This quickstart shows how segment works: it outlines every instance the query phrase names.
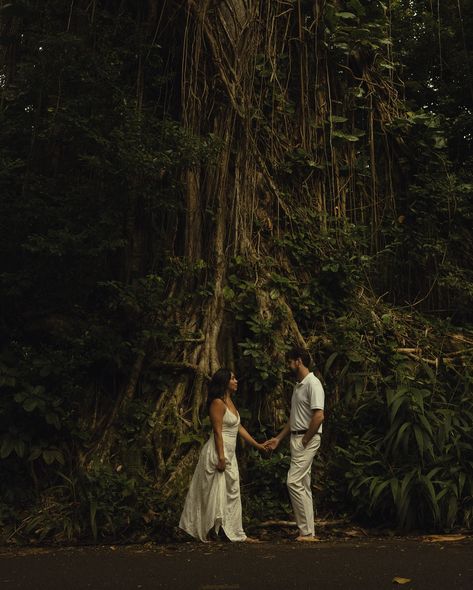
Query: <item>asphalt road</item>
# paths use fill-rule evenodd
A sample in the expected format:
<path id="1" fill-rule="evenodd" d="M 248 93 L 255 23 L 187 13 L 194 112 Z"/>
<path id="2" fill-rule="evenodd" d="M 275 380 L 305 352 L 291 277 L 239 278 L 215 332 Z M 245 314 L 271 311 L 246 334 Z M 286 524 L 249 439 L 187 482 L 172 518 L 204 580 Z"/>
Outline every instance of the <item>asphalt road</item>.
<path id="1" fill-rule="evenodd" d="M 65 548 L 61 549 L 0 548 L 0 590 L 155 590 L 162 589 L 185 590 L 277 590 L 281 589 L 314 590 L 379 590 L 397 588 L 424 590 L 473 590 L 473 538 L 455 542 L 428 543 L 414 539 L 366 539 L 327 541 L 309 545 L 290 543 L 265 543 L 258 545 L 219 543 L 208 545 L 193 543 L 116 547 Z M 411 580 L 400 585 L 392 580 L 396 577 Z"/>

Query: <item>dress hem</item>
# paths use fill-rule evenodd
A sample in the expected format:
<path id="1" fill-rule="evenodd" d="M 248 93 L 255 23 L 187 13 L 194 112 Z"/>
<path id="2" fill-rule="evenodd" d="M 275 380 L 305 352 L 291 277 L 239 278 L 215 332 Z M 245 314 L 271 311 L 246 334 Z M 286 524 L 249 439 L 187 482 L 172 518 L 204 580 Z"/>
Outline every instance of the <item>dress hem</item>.
<path id="1" fill-rule="evenodd" d="M 244 538 L 238 539 L 233 539 L 229 536 L 225 530 L 223 523 L 218 523 L 218 530 L 216 530 L 217 534 L 221 528 L 230 542 L 243 542 L 247 540 L 247 535 L 245 534 Z M 177 527 L 185 532 L 195 539 L 201 542 L 206 543 L 210 543 L 211 541 L 207 539 L 203 540 L 197 535 L 190 532 L 182 526 L 180 525 Z M 207 531 L 206 535 L 208 536 L 210 532 L 213 528 L 216 528 L 216 523 Z"/>

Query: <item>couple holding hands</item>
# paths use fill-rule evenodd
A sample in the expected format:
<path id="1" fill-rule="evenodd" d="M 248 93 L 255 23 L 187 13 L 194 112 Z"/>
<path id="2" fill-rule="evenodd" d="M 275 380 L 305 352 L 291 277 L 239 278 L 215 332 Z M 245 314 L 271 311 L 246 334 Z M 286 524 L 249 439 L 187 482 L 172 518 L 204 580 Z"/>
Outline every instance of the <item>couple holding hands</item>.
<path id="1" fill-rule="evenodd" d="M 262 444 L 258 443 L 241 424 L 239 414 L 231 396 L 237 389 L 238 383 L 234 373 L 227 369 L 219 369 L 213 376 L 209 385 L 208 407 L 213 433 L 203 447 L 189 489 L 179 523 L 179 527 L 195 538 L 207 543 L 211 531 L 217 533 L 222 528 L 229 541 L 259 542 L 246 536 L 242 526 L 242 513 L 238 464 L 235 454 L 237 435 L 259 450 L 266 452 L 275 450 L 286 436 L 290 434 L 291 463 L 287 478 L 287 485 L 299 532 L 298 542 L 312 542 L 317 540 L 314 536 L 314 516 L 311 486 L 311 468 L 314 457 L 320 446 L 324 411 L 324 391 L 320 380 L 309 370 L 310 354 L 302 348 L 293 348 L 287 356 L 288 367 L 296 379 L 291 402 L 290 418 L 278 435 Z"/>

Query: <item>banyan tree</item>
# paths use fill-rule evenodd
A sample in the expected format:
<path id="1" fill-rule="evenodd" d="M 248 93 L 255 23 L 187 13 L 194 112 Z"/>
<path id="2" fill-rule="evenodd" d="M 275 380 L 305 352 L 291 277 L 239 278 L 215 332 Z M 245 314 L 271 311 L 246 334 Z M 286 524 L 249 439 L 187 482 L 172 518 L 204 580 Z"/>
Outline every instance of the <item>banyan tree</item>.
<path id="1" fill-rule="evenodd" d="M 472 335 L 449 325 L 450 317 L 471 318 L 469 172 L 454 172 L 445 153 L 447 126 L 439 115 L 438 89 L 451 73 L 451 86 L 470 88 L 472 81 L 447 71 L 445 43 L 454 43 L 443 23 L 464 32 L 462 2 L 447 2 L 452 10 L 417 0 L 70 0 L 0 2 L 1 186 L 4 193 L 0 211 L 2 248 L 6 252 L 1 299 L 5 330 L 0 342 L 0 376 L 5 389 L 0 455 L 6 462 L 12 503 L 17 489 L 34 490 L 23 504 L 46 501 L 47 510 L 67 505 L 67 523 L 86 522 L 78 535 L 98 534 L 97 523 L 121 523 L 106 530 L 128 530 L 121 508 L 114 513 L 107 500 L 115 489 L 117 506 L 132 494 L 148 525 L 159 511 L 150 491 L 154 489 L 166 506 L 178 501 L 194 465 L 206 424 L 205 400 L 207 379 L 220 366 L 230 366 L 240 377 L 238 406 L 254 431 L 269 435 L 285 419 L 290 388 L 284 377 L 284 354 L 293 343 L 309 348 L 327 387 L 327 486 L 346 508 L 405 524 L 473 519 L 466 489 L 472 482 L 466 438 L 473 415 L 469 393 Z M 424 103 L 416 106 L 404 83 L 412 70 L 417 47 L 424 47 Z M 464 101 L 456 140 L 466 142 L 468 106 Z M 461 36 L 455 56 L 469 53 L 467 38 Z M 74 512 L 81 493 L 90 512 Z M 259 473 L 281 469 L 274 458 Z M 447 473 L 455 452 L 460 468 Z M 264 480 L 264 493 L 280 493 Z"/>
<path id="2" fill-rule="evenodd" d="M 369 229 L 360 241 L 359 254 L 377 251 L 382 243 L 380 228 L 384 217 L 396 215 L 395 190 L 400 172 L 398 158 L 403 152 L 403 136 L 393 132 L 393 124 L 405 116 L 400 94 L 403 88 L 393 73 L 389 10 L 381 3 L 351 3 L 349 12 L 342 2 L 266 1 L 239 0 L 205 1 L 164 4 L 156 14 L 156 35 L 168 53 L 165 62 L 171 74 L 166 97 L 170 109 L 193 136 L 210 137 L 220 146 L 213 162 L 197 163 L 182 171 L 185 203 L 182 217 L 170 223 L 169 239 L 188 264 L 206 265 L 198 278 L 171 286 L 173 296 L 178 289 L 194 293 L 185 315 L 178 313 L 175 320 L 183 335 L 191 335 L 171 359 L 183 376 L 159 403 L 170 413 L 191 409 L 194 427 L 204 398 L 205 377 L 222 365 L 245 368 L 244 358 L 250 358 L 262 384 L 258 402 L 250 381 L 245 394 L 254 409 L 261 405 L 264 419 L 275 425 L 284 418 L 281 371 L 284 364 L 284 351 L 291 342 L 310 347 L 321 335 L 323 309 L 303 300 L 318 297 L 313 276 L 322 270 L 327 251 L 341 247 L 345 233 L 358 223 Z M 204 306 L 197 286 L 203 279 L 209 291 Z M 169 417 L 183 432 L 188 428 L 183 420 Z"/>

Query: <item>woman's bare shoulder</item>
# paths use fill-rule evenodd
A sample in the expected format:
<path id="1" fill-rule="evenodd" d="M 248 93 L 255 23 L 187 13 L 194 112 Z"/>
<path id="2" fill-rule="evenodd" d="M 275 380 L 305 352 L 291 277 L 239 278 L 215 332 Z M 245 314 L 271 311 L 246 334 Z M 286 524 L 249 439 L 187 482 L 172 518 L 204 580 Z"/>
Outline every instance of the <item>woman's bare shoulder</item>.
<path id="1" fill-rule="evenodd" d="M 219 412 L 220 411 L 225 411 L 226 407 L 226 405 L 221 398 L 215 398 L 211 403 L 209 407 L 210 409 L 211 410 Z"/>

